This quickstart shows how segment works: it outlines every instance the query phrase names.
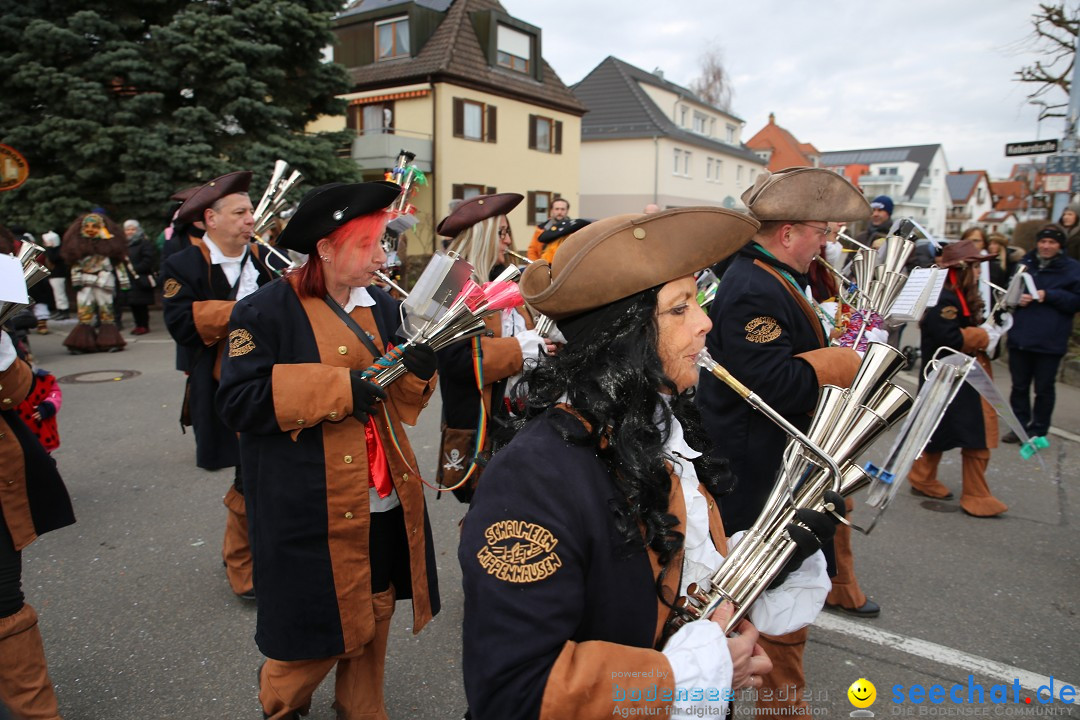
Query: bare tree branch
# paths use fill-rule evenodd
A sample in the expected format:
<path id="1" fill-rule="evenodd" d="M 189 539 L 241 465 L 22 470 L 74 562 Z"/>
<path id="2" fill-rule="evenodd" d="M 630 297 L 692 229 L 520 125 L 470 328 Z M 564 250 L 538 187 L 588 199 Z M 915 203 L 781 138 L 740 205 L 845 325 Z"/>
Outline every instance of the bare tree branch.
<path id="1" fill-rule="evenodd" d="M 1038 12 L 1032 15 L 1033 28 L 1029 45 L 1045 57 L 1014 72 L 1017 82 L 1030 83 L 1038 86 L 1026 96 L 1029 103 L 1042 107 L 1039 119 L 1064 116 L 1065 112 L 1055 112 L 1055 110 L 1067 107 L 1068 102 L 1050 104 L 1041 99 L 1050 94 L 1057 95 L 1056 90 L 1060 89 L 1068 99 L 1070 93 L 1075 54 L 1076 37 L 1080 34 L 1080 7 L 1074 2 L 1063 0 L 1055 4 L 1040 3 Z"/>
<path id="2" fill-rule="evenodd" d="M 729 75 L 724 67 L 721 50 L 711 43 L 700 58 L 702 75 L 690 83 L 689 88 L 703 101 L 724 111 L 729 111 L 733 92 Z"/>

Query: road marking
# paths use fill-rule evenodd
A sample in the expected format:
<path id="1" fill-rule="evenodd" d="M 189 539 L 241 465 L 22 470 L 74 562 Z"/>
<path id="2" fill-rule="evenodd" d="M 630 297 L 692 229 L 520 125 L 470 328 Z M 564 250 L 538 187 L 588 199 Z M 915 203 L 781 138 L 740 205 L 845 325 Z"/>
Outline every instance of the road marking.
<path id="1" fill-rule="evenodd" d="M 1019 679 L 1021 686 L 1034 692 L 1041 686 L 1050 684 L 1050 678 L 1036 673 L 934 643 L 873 628 L 863 623 L 822 612 L 814 622 L 815 627 L 845 635 L 942 664 L 962 669 L 973 674 L 1009 682 Z M 1057 687 L 1066 684 L 1061 678 L 1054 678 Z M 1077 683 L 1066 683 L 1077 688 Z"/>

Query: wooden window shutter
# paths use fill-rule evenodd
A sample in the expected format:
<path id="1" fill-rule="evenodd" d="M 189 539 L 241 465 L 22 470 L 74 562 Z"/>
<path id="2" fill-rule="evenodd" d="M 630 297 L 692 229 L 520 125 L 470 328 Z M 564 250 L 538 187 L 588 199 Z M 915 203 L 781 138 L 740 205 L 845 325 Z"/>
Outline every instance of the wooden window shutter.
<path id="1" fill-rule="evenodd" d="M 495 143 L 497 136 L 497 112 L 495 106 L 487 105 L 487 134 L 486 141 L 490 143 Z"/>
<path id="2" fill-rule="evenodd" d="M 528 220 L 530 224 L 534 224 L 536 212 L 536 192 L 532 191 L 527 191 L 527 208 Z"/>
<path id="3" fill-rule="evenodd" d="M 529 114 L 529 126 L 528 145 L 529 149 L 536 149 L 537 145 L 537 135 L 536 126 L 537 116 Z"/>
<path id="4" fill-rule="evenodd" d="M 358 123 L 358 117 L 360 109 L 358 106 L 348 106 L 346 113 L 346 123 L 347 129 L 355 131 L 359 130 Z"/>
<path id="5" fill-rule="evenodd" d="M 496 187 L 492 186 L 487 186 L 485 189 L 485 194 L 490 195 L 497 193 L 497 191 Z"/>
<path id="6" fill-rule="evenodd" d="M 557 155 L 562 153 L 562 131 L 563 123 L 560 121 L 554 121 L 554 151 Z"/>
<path id="7" fill-rule="evenodd" d="M 462 99 L 458 98 L 453 98 L 453 137 L 464 138 L 464 103 Z"/>
<path id="8" fill-rule="evenodd" d="M 456 199 L 458 200 L 463 199 L 464 195 L 464 186 L 461 184 L 452 184 L 452 199 Z"/>

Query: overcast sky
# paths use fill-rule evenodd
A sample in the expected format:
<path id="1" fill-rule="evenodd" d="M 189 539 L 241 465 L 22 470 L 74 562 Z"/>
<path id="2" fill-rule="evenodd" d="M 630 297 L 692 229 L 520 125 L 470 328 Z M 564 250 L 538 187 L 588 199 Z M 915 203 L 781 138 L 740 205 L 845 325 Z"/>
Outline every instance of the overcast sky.
<path id="1" fill-rule="evenodd" d="M 1004 144 L 1063 136 L 1064 119 L 1048 118 L 1037 127 L 1038 108 L 1025 103 L 1027 93 L 1036 86 L 1015 82 L 1013 73 L 1038 57 L 1033 42 L 1031 16 L 1039 8 L 1035 0 L 826 0 L 816 3 L 775 0 L 626 0 L 594 2 L 579 0 L 500 0 L 510 15 L 542 28 L 543 55 L 567 85 L 578 82 L 609 54 L 648 71 L 660 67 L 668 80 L 686 86 L 700 74 L 700 59 L 710 44 L 719 49 L 733 82 L 732 112 L 745 121 L 744 142 L 767 123 L 769 112 L 801 141 L 812 143 L 821 151 L 942 143 L 950 169 L 985 169 L 995 178 L 1006 176 L 1015 160 L 1004 157 Z M 1065 102 L 1064 93 L 1057 91 L 1047 99 Z"/>

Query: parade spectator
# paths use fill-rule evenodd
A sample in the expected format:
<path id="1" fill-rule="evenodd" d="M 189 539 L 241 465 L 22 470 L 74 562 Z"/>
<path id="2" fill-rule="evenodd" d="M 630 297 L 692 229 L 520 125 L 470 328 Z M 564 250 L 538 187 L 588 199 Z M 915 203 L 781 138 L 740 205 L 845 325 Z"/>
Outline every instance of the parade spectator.
<path id="1" fill-rule="evenodd" d="M 999 233 L 992 233 L 987 239 L 986 251 L 992 258 L 989 265 L 990 282 L 1001 288 L 1007 288 L 1019 262 L 1024 254 L 1022 249 L 1009 246 L 1007 238 Z"/>
<path id="2" fill-rule="evenodd" d="M 307 715 L 313 693 L 329 672 L 336 669 L 335 704 L 338 719 L 385 720 L 384 669 L 391 621 L 397 599 L 412 599 L 411 628 L 418 633 L 439 610 L 435 555 L 422 482 L 403 424 L 414 425 L 435 387 L 436 353 L 425 343 L 407 345 L 402 356 L 407 373 L 385 389 L 363 377 L 363 372 L 393 344 L 399 344 L 400 303 L 370 283 L 386 258 L 379 241 L 389 216 L 384 210 L 401 193 L 397 184 L 380 182 L 324 185 L 307 193 L 279 240 L 279 246 L 309 255 L 304 266 L 235 304 L 218 400 L 223 418 L 240 436 L 253 549 L 258 610 L 255 641 L 268 660 L 259 669 L 259 698 L 265 718 L 281 719 Z"/>
<path id="3" fill-rule="evenodd" d="M 1020 262 L 1031 276 L 1037 291 L 1035 295 L 1024 292 L 1014 313 L 1014 323 L 1008 334 L 1009 367 L 1012 381 L 1010 404 L 1014 414 L 1030 436 L 1045 436 L 1049 431 L 1056 397 L 1055 382 L 1058 368 L 1067 350 L 1075 313 L 1080 312 L 1080 262 L 1062 252 L 1068 235 L 1060 225 L 1048 224 L 1036 233 L 1036 248 L 1026 254 Z M 1002 437 L 1003 442 L 1015 443 L 1020 441 L 1013 431 Z M 1035 397 L 1032 405 L 1030 394 L 1033 384 Z"/>
<path id="4" fill-rule="evenodd" d="M 961 510 L 975 517 L 994 517 L 1006 511 L 1008 506 L 991 494 L 986 479 L 986 472 L 992 449 L 997 446 L 997 415 L 972 385 L 965 383 L 947 408 L 923 453 L 913 464 L 908 476 L 912 494 L 943 500 L 951 500 L 954 494 L 938 480 L 938 468 L 944 451 L 961 448 L 962 478 Z M 1001 331 L 991 324 L 984 324 L 985 307 L 979 289 L 979 263 L 990 260 L 971 241 L 962 240 L 946 246 L 937 263 L 949 272 L 937 304 L 926 310 L 920 323 L 923 366 L 919 373 L 920 387 L 923 382 L 925 365 L 942 346 L 972 356 L 992 378 L 992 367 L 987 353 L 999 340 Z"/>
<path id="5" fill-rule="evenodd" d="M 1073 204 L 1067 207 L 1063 212 L 1059 221 L 1059 225 L 1065 230 L 1066 238 L 1064 249 L 1065 254 L 1071 258 L 1080 261 L 1080 205 Z"/>
<path id="6" fill-rule="evenodd" d="M 68 320 L 71 316 L 68 292 L 69 269 L 61 254 L 61 238 L 56 232 L 48 231 L 42 234 L 42 243 L 46 249 L 45 254 L 49 264 L 50 274 L 48 280 L 53 292 L 55 311 L 50 320 Z"/>
<path id="7" fill-rule="evenodd" d="M 33 370 L 31 387 L 26 397 L 18 407 L 19 414 L 24 423 L 34 432 L 43 447 L 50 453 L 61 445 L 56 417 L 62 404 L 62 391 L 54 375 L 41 367 Z"/>
<path id="8" fill-rule="evenodd" d="M 960 240 L 969 240 L 974 244 L 977 250 L 981 252 L 987 250 L 987 240 L 985 231 L 981 227 L 975 226 L 971 226 L 964 230 L 961 236 Z"/>
<path id="9" fill-rule="evenodd" d="M 550 228 L 557 223 L 569 218 L 569 213 L 570 205 L 569 201 L 563 198 L 557 198 L 552 201 L 548 220 L 542 223 L 535 228 L 534 233 L 527 250 L 527 258 L 534 261 L 540 259 L 544 250 L 544 246 L 539 239 L 542 233 Z"/>
<path id="10" fill-rule="evenodd" d="M 130 219 L 124 222 L 124 232 L 128 241 L 127 258 L 123 266 L 129 277 L 129 289 L 118 293 L 117 312 L 117 323 L 121 323 L 122 308 L 130 306 L 135 326 L 131 334 L 140 335 L 149 333 L 149 306 L 154 304 L 158 255 L 154 244 L 147 236 L 138 220 Z"/>

